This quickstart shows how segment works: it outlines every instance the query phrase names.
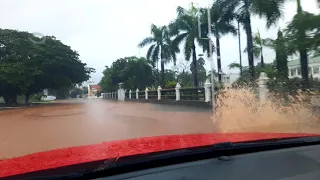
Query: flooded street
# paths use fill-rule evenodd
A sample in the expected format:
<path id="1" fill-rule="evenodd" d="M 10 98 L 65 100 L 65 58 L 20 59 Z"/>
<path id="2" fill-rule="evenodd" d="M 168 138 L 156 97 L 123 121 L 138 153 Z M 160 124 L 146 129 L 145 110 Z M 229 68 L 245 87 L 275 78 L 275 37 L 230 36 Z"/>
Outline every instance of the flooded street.
<path id="1" fill-rule="evenodd" d="M 135 138 L 139 137 L 178 134 L 207 133 L 214 132 L 214 126 L 211 119 L 212 113 L 199 109 L 194 109 L 183 107 L 175 107 L 167 105 L 161 105 L 127 102 L 123 102 L 98 99 L 93 99 L 89 100 L 79 100 L 63 101 L 59 104 L 24 108 L 0 111 L 0 159 L 10 158 L 24 155 L 32 153 L 62 148 L 99 143 L 114 140 Z"/>

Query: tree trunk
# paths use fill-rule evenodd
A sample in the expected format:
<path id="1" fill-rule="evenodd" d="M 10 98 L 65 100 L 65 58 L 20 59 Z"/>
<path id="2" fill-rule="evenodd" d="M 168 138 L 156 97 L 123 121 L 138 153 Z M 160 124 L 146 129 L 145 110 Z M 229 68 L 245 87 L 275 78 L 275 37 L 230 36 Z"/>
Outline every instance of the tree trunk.
<path id="1" fill-rule="evenodd" d="M 251 19 L 249 9 L 249 5 L 248 0 L 245 0 L 246 15 L 245 24 L 245 29 L 247 37 L 247 51 L 248 57 L 249 71 L 251 75 L 251 79 L 253 82 L 255 78 L 254 67 L 254 63 L 253 46 L 253 39 L 252 34 Z"/>
<path id="2" fill-rule="evenodd" d="M 161 60 L 161 74 L 162 78 L 161 79 L 161 83 L 162 87 L 165 87 L 165 77 L 164 66 L 164 62 L 165 61 Z"/>
<path id="3" fill-rule="evenodd" d="M 28 93 L 26 93 L 25 96 L 25 104 L 28 105 L 29 105 L 30 94 Z"/>
<path id="4" fill-rule="evenodd" d="M 307 51 L 306 49 L 302 49 L 301 51 L 300 49 L 300 56 L 301 72 L 302 78 L 304 82 L 303 84 L 306 89 L 310 88 L 308 66 L 308 58 Z"/>
<path id="5" fill-rule="evenodd" d="M 8 95 L 3 95 L 3 98 L 6 105 L 12 104 L 11 103 L 11 101 Z"/>
<path id="6" fill-rule="evenodd" d="M 222 76 L 221 72 L 222 72 L 221 66 L 221 62 L 220 47 L 220 41 L 218 37 L 216 39 L 216 43 L 217 59 L 218 75 L 218 80 L 220 84 L 222 81 Z"/>
<path id="7" fill-rule="evenodd" d="M 199 83 L 198 85 L 198 72 L 197 63 L 196 48 L 194 44 L 192 46 L 193 53 L 193 57 L 194 73 L 193 72 L 194 80 L 194 87 L 198 87 Z"/>
<path id="8" fill-rule="evenodd" d="M 261 68 L 264 68 L 265 67 L 264 60 L 263 52 L 263 48 L 261 46 Z"/>
<path id="9" fill-rule="evenodd" d="M 11 104 L 17 104 L 17 94 L 13 93 L 9 95 L 9 97 L 11 100 Z"/>
<path id="10" fill-rule="evenodd" d="M 242 55 L 241 46 L 241 42 L 240 27 L 240 23 L 238 20 L 238 39 L 239 53 L 240 68 L 240 75 L 242 75 Z"/>

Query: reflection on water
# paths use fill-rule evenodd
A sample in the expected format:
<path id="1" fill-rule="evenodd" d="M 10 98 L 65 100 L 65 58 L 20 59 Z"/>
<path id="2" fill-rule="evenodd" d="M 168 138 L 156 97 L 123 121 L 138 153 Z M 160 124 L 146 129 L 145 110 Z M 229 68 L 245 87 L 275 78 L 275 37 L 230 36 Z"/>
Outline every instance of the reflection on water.
<path id="1" fill-rule="evenodd" d="M 293 132 L 320 133 L 320 119 L 316 116 L 318 112 L 313 112 L 311 104 L 305 103 L 307 98 L 300 93 L 295 97 L 289 97 L 290 105 L 282 105 L 283 100 L 274 95 L 269 97 L 268 101 L 264 103 L 260 103 L 254 93 L 248 88 L 243 88 L 239 89 L 229 89 L 219 94 L 216 102 L 217 106 L 215 117 L 213 118 L 215 123 L 219 129 L 220 132 L 279 132 L 277 133 Z"/>

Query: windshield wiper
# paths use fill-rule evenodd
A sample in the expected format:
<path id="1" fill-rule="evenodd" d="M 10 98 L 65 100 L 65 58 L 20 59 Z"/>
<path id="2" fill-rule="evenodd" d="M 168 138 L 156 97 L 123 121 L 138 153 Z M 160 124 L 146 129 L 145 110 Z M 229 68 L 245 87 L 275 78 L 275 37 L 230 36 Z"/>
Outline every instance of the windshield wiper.
<path id="1" fill-rule="evenodd" d="M 57 175 L 43 176 L 33 177 L 20 179 L 23 180 L 55 180 L 62 179 L 60 180 L 67 179 L 79 179 L 83 178 L 84 173 L 71 173 L 69 174 Z"/>

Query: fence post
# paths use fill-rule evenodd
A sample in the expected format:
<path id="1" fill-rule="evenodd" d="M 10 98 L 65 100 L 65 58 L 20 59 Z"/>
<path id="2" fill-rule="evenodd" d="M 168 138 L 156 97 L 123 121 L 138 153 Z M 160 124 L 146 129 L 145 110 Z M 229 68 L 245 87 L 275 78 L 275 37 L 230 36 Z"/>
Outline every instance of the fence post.
<path id="1" fill-rule="evenodd" d="M 181 85 L 178 83 L 177 83 L 175 88 L 176 92 L 176 101 L 179 101 L 180 99 L 180 91 Z"/>
<path id="2" fill-rule="evenodd" d="M 149 91 L 147 87 L 145 90 L 145 99 L 148 99 L 148 91 Z"/>
<path id="3" fill-rule="evenodd" d="M 131 99 L 131 94 L 132 92 L 130 88 L 129 93 L 129 99 Z"/>
<path id="4" fill-rule="evenodd" d="M 211 100 L 211 91 L 210 93 L 211 84 L 209 80 L 207 79 L 204 86 L 205 88 L 205 102 L 210 102 Z"/>
<path id="5" fill-rule="evenodd" d="M 136 92 L 136 99 L 140 98 L 139 97 L 139 89 L 137 87 Z"/>
<path id="6" fill-rule="evenodd" d="M 162 89 L 159 85 L 157 90 L 158 94 L 158 100 L 161 100 L 161 89 Z"/>
<path id="7" fill-rule="evenodd" d="M 267 83 L 269 79 L 266 74 L 265 72 L 261 72 L 260 75 L 259 79 L 258 77 L 259 94 L 259 98 L 261 103 L 263 103 L 267 101 L 268 94 L 268 90 Z"/>

